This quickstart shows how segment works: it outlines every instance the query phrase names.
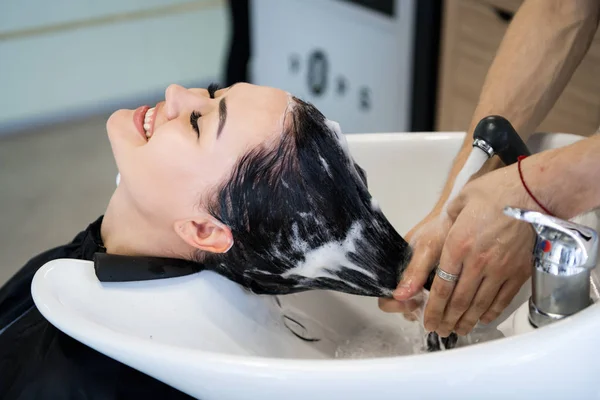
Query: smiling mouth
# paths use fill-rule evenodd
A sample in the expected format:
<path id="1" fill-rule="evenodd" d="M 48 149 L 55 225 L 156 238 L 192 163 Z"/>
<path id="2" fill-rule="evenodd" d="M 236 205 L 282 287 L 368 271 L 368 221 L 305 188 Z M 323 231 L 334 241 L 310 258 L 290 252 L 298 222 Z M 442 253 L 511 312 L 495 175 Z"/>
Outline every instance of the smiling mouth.
<path id="1" fill-rule="evenodd" d="M 155 117 L 155 107 L 152 107 L 147 110 L 144 117 L 143 128 L 147 139 L 150 139 L 153 134 L 154 129 Z"/>

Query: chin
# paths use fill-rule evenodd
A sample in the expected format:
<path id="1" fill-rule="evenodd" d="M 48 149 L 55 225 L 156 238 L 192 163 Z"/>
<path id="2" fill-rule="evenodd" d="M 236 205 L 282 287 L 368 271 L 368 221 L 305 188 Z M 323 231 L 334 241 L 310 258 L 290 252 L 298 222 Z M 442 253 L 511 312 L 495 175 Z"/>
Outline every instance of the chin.
<path id="1" fill-rule="evenodd" d="M 121 109 L 122 110 L 115 111 L 108 119 L 106 123 L 106 128 L 109 140 L 113 149 L 113 154 L 117 148 L 126 143 L 131 146 L 137 146 L 145 144 L 145 143 L 140 134 L 137 130 L 133 122 L 133 110 Z"/>
<path id="2" fill-rule="evenodd" d="M 117 127 L 122 124 L 125 119 L 127 114 L 132 114 L 132 110 L 123 109 L 119 109 L 111 114 L 106 123 L 107 130 L 110 129 Z"/>
<path id="3" fill-rule="evenodd" d="M 129 110 L 118 110 L 109 117 L 106 123 L 106 128 L 107 134 L 118 170 L 123 175 L 122 167 L 120 164 L 121 159 L 127 156 L 128 153 L 127 148 L 132 148 L 135 144 L 132 139 L 132 136 L 137 132 L 131 131 L 135 128 L 131 126 L 127 126 L 126 122 L 127 114 Z"/>
<path id="4" fill-rule="evenodd" d="M 127 110 L 122 109 L 118 110 L 111 114 L 106 123 L 106 129 L 110 140 L 117 136 L 118 133 L 124 131 L 124 124 L 126 116 Z"/>

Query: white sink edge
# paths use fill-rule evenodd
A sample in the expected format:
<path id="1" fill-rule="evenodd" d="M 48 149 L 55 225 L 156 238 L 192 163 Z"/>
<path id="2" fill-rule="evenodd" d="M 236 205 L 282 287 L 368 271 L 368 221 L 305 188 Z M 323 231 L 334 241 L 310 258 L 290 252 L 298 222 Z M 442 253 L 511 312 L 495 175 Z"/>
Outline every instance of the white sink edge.
<path id="1" fill-rule="evenodd" d="M 516 348 L 525 349 L 529 348 L 528 352 L 521 351 L 520 356 L 525 357 L 556 348 L 557 342 L 563 342 L 566 337 L 582 331 L 592 332 L 600 327 L 600 304 L 594 304 L 587 309 L 569 318 L 538 330 L 514 336 L 446 351 L 423 354 L 361 359 L 288 359 L 268 357 L 233 355 L 175 346 L 152 341 L 153 348 L 171 353 L 180 353 L 183 358 L 201 359 L 213 365 L 218 364 L 233 366 L 250 366 L 254 368 L 266 367 L 270 369 L 292 370 L 299 371 L 308 369 L 312 371 L 319 370 L 330 372 L 337 370 L 368 369 L 388 368 L 391 362 L 397 368 L 403 365 L 411 369 L 421 363 L 430 366 L 454 358 L 472 358 L 474 362 L 484 354 L 490 358 L 505 358 L 509 349 Z M 85 320 L 76 333 L 66 328 L 64 332 L 91 346 L 101 342 L 103 334 L 120 337 L 123 341 L 113 349 L 127 348 L 129 352 L 142 354 L 146 351 L 144 343 L 149 341 L 131 337 Z M 42 276 L 61 263 L 78 264 L 82 267 L 93 268 L 92 261 L 58 259 L 45 264 L 37 273 L 32 284 L 33 289 L 39 282 Z M 47 319 L 52 323 L 68 320 L 70 313 L 50 296 L 45 297 L 51 302 L 39 308 L 41 313 L 46 317 L 45 307 L 54 307 L 54 314 Z"/>

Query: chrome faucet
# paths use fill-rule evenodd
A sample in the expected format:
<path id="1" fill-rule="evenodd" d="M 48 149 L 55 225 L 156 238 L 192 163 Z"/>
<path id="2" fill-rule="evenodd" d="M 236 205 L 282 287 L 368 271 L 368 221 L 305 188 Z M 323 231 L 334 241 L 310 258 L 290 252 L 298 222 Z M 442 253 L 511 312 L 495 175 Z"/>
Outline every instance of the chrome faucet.
<path id="1" fill-rule="evenodd" d="M 588 227 L 553 217 L 537 212 L 507 207 L 503 210 L 506 215 L 531 224 L 536 234 L 536 242 L 533 251 L 532 292 L 529 302 L 529 320 L 534 327 L 541 327 L 574 314 L 589 306 L 592 302 L 590 295 L 590 273 L 596 266 L 598 254 L 598 232 Z"/>

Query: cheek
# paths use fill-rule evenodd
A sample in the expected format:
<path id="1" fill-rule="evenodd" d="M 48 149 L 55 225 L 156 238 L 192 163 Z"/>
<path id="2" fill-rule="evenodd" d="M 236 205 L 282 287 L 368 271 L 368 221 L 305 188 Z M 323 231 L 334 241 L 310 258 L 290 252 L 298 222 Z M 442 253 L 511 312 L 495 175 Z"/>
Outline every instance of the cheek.
<path id="1" fill-rule="evenodd" d="M 134 161 L 131 186 L 139 205 L 145 212 L 172 218 L 185 218 L 200 197 L 212 185 L 210 167 L 200 154 L 189 149 L 166 141 L 157 140 L 136 151 Z"/>
<path id="2" fill-rule="evenodd" d="M 178 208 L 186 196 L 185 191 L 185 182 L 188 181 L 191 185 L 190 177 L 185 172 L 183 167 L 185 162 L 185 157 L 177 158 L 165 148 L 157 148 L 147 148 L 139 152 L 144 154 L 141 154 L 136 159 L 135 185 L 144 201 L 149 206 L 166 210 Z"/>

